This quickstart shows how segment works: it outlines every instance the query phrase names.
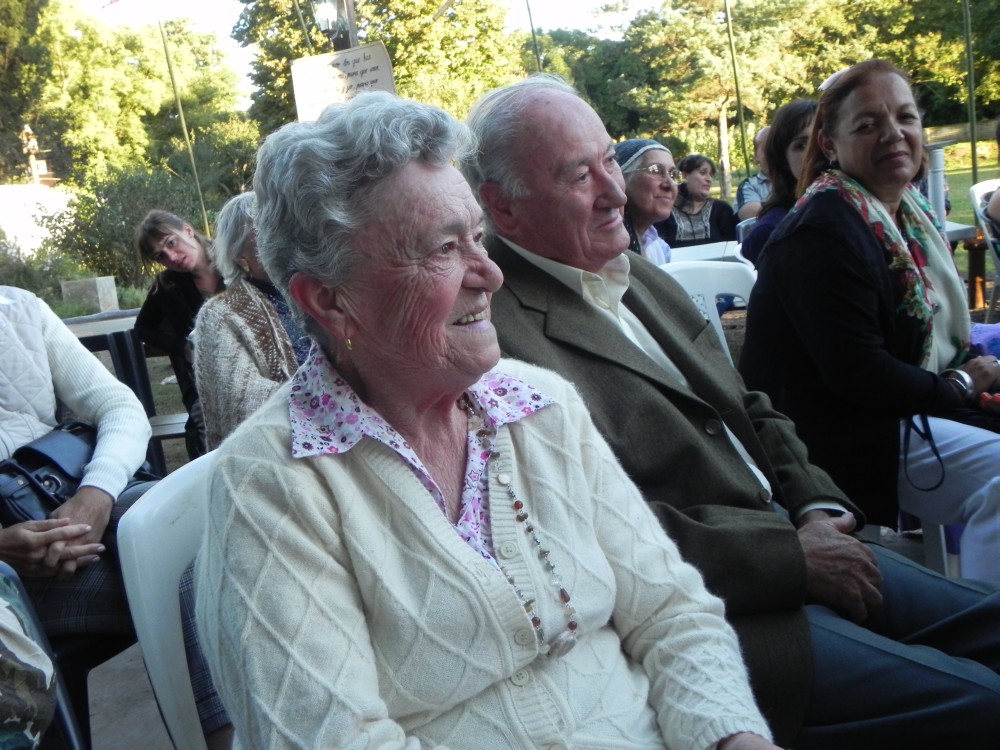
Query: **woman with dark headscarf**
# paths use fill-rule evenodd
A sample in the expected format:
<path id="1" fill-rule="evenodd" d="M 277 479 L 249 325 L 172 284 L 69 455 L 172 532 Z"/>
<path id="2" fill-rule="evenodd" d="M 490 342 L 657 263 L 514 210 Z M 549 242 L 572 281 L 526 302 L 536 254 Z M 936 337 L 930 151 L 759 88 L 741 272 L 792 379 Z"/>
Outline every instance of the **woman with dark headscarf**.
<path id="1" fill-rule="evenodd" d="M 671 152 L 657 141 L 645 139 L 630 139 L 615 145 L 615 157 L 621 168 L 625 183 L 627 201 L 624 211 L 624 220 L 630 239 L 629 249 L 644 256 L 657 265 L 669 262 L 671 257 L 669 245 L 660 237 L 653 224 L 670 216 L 677 194 L 676 181 L 679 177 Z"/>

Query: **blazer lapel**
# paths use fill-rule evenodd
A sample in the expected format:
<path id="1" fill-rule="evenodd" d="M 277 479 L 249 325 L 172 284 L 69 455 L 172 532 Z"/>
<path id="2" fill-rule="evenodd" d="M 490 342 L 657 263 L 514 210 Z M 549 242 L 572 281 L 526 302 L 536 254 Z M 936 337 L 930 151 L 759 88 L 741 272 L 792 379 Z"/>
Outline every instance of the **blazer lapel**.
<path id="1" fill-rule="evenodd" d="M 630 370 L 688 398 L 692 396 L 677 380 L 669 375 L 623 335 L 620 329 L 588 305 L 578 294 L 527 261 L 507 246 L 501 239 L 493 237 L 489 245 L 489 254 L 503 271 L 505 284 L 522 306 L 540 312 L 545 316 L 544 333 L 550 339 L 571 345 L 612 363 Z"/>

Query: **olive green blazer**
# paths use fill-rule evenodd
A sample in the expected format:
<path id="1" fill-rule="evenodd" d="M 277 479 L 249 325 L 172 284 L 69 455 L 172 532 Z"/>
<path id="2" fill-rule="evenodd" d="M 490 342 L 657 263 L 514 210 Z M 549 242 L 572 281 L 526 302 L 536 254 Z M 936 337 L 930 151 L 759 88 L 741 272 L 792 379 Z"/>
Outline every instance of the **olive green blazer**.
<path id="1" fill-rule="evenodd" d="M 790 420 L 775 411 L 764 393 L 748 392 L 712 328 L 679 285 L 657 267 L 630 251 L 630 287 L 622 301 L 640 320 L 689 382 L 690 391 L 655 363 L 572 290 L 535 267 L 494 236 L 488 243 L 489 253 L 504 273 L 504 285 L 492 298 L 492 314 L 503 354 L 554 369 L 575 384 L 587 403 L 596 424 L 685 557 L 700 569 L 709 588 L 726 601 L 728 618 L 739 635 L 759 704 L 779 741 L 788 742 L 801 726 L 810 691 L 811 669 L 809 627 L 805 617 L 806 575 L 804 556 L 792 523 L 771 504 L 776 502 L 793 512 L 813 500 L 833 499 L 864 518 L 824 472 L 811 464 Z M 773 499 L 762 487 L 722 430 L 722 419 L 737 436 L 772 484 Z"/>

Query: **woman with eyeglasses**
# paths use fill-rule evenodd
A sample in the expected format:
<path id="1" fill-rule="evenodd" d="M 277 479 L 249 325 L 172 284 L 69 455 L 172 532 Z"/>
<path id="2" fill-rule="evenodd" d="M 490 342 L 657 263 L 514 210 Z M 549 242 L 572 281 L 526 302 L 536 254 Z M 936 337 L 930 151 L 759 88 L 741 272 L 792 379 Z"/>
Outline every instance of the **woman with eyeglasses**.
<path id="1" fill-rule="evenodd" d="M 144 264 L 162 267 L 136 319 L 135 330 L 141 341 L 168 354 L 182 394 L 182 399 L 189 416 L 185 429 L 186 448 L 190 458 L 194 458 L 206 451 L 205 432 L 192 364 L 192 348 L 189 342 L 197 314 L 205 299 L 224 289 L 222 277 L 212 265 L 209 256 L 210 241 L 178 216 L 163 210 L 151 210 L 135 230 L 135 245 Z"/>
<path id="2" fill-rule="evenodd" d="M 627 203 L 624 209 L 624 221 L 630 237 L 629 249 L 642 255 L 657 265 L 669 262 L 671 258 L 670 246 L 659 235 L 653 224 L 670 216 L 677 194 L 676 179 L 678 175 L 671 152 L 657 141 L 645 139 L 631 139 L 615 145 L 615 157 L 619 164 L 626 182 Z"/>
<path id="3" fill-rule="evenodd" d="M 736 215 L 729 203 L 709 197 L 717 167 L 709 157 L 699 154 L 691 154 L 680 160 L 678 167 L 685 180 L 677 189 L 678 195 L 674 209 L 669 217 L 657 223 L 656 227 L 661 237 L 672 247 L 676 247 L 736 240 Z"/>

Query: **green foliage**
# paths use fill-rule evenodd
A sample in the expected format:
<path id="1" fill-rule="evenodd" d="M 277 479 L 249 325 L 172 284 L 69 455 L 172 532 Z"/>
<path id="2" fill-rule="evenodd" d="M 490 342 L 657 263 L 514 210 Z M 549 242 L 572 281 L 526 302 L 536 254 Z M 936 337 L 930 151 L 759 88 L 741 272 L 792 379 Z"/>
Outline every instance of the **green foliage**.
<path id="1" fill-rule="evenodd" d="M 133 245 L 134 230 L 148 211 L 155 208 L 168 210 L 197 225 L 200 208 L 195 193 L 187 183 L 163 170 L 151 170 L 140 166 L 119 170 L 109 170 L 105 176 L 92 182 L 89 190 L 79 191 L 66 212 L 50 220 L 47 225 L 50 234 L 42 249 L 52 254 L 59 253 L 84 267 L 92 275 L 113 275 L 119 285 L 144 286 L 148 280 L 148 273 L 143 267 Z"/>
<path id="2" fill-rule="evenodd" d="M 51 248 L 42 250 L 30 257 L 25 257 L 11 251 L 0 241 L 0 278 L 3 284 L 29 290 L 41 297 L 51 305 L 61 303 L 62 298 L 60 281 L 86 277 L 86 271 L 66 255 Z"/>
<path id="3" fill-rule="evenodd" d="M 520 58 L 521 34 L 509 35 L 504 32 L 506 9 L 492 0 L 457 0 L 436 17 L 436 11 L 445 6 L 438 0 L 374 0 L 356 5 L 359 43 L 383 42 L 389 53 L 399 94 L 442 107 L 462 118 L 472 103 L 488 90 L 508 82 L 523 74 Z M 260 52 L 252 64 L 251 80 L 256 86 L 250 113 L 265 134 L 296 118 L 290 70 L 293 59 L 328 51 L 328 42 L 317 29 L 306 2 L 300 2 L 309 33 L 308 41 L 290 0 L 240 0 L 246 5 L 232 35 L 243 45 L 255 44 Z"/>
<path id="4" fill-rule="evenodd" d="M 255 159 L 260 137 L 257 125 L 241 112 L 195 132 L 192 136 L 192 145 L 198 170 L 198 175 L 207 206 L 216 209 L 232 196 L 251 189 Z M 171 150 L 164 163 L 170 171 L 180 176 L 189 184 L 193 184 L 191 162 L 186 145 L 179 136 L 170 140 Z"/>

